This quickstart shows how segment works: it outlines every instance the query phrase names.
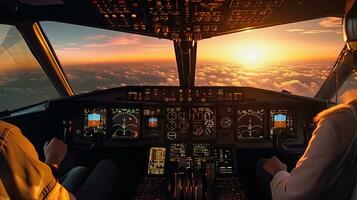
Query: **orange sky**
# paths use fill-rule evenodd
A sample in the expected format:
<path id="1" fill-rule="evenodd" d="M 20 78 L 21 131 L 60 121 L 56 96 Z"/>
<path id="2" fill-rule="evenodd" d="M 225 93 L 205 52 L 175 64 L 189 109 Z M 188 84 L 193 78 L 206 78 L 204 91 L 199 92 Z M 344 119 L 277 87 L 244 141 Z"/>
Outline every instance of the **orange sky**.
<path id="1" fill-rule="evenodd" d="M 197 62 L 209 61 L 216 62 L 231 62 L 246 65 L 255 65 L 298 61 L 335 60 L 344 45 L 341 32 L 342 27 L 340 18 L 325 18 L 315 20 L 272 27 L 221 36 L 203 40 L 198 42 L 198 53 Z M 64 68 L 68 66 L 98 63 L 138 62 L 149 61 L 174 61 L 175 58 L 172 41 L 98 29 L 52 22 L 41 23 L 57 54 Z M 9 68 L 24 68 L 37 65 L 35 60 L 31 58 L 31 53 L 27 50 L 24 42 L 20 41 L 0 55 L 0 60 L 2 64 L 0 71 Z M 5 33 L 9 30 L 9 26 L 1 25 L 0 30 L 0 43 L 4 40 Z"/>

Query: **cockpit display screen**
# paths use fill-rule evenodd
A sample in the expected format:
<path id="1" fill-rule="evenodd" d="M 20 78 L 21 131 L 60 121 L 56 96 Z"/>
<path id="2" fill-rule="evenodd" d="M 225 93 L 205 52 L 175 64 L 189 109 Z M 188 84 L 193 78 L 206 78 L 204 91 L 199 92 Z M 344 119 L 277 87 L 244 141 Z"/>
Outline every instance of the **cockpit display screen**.
<path id="1" fill-rule="evenodd" d="M 106 109 L 98 108 L 92 108 L 88 109 L 84 109 L 83 111 L 84 115 L 84 136 L 92 136 L 93 133 L 101 133 L 105 134 L 106 132 Z"/>
<path id="2" fill-rule="evenodd" d="M 151 147 L 150 150 L 148 166 L 148 174 L 157 175 L 162 175 L 164 174 L 165 160 L 166 152 L 166 148 L 162 147 Z"/>
<path id="3" fill-rule="evenodd" d="M 174 143 L 170 144 L 170 146 L 169 157 L 171 162 L 178 162 L 180 158 L 185 157 L 186 157 L 186 144 L 180 143 Z"/>
<path id="4" fill-rule="evenodd" d="M 88 124 L 87 122 L 88 127 L 96 127 L 100 126 L 100 123 L 101 115 L 97 113 L 91 113 L 93 114 L 88 114 L 87 118 L 88 120 Z"/>
<path id="5" fill-rule="evenodd" d="M 274 128 L 286 128 L 287 126 L 287 118 L 286 114 L 275 114 L 273 117 L 274 123 L 273 121 Z"/>
<path id="6" fill-rule="evenodd" d="M 209 157 L 210 155 L 210 145 L 208 144 L 194 144 L 192 145 L 193 147 L 193 157 Z"/>
<path id="7" fill-rule="evenodd" d="M 265 110 L 263 109 L 241 109 L 243 110 L 238 110 L 237 115 L 237 122 L 238 126 L 237 133 L 237 138 L 240 139 L 263 139 L 264 137 L 264 116 Z"/>
<path id="8" fill-rule="evenodd" d="M 295 137 L 296 135 L 295 136 L 294 114 L 293 110 L 283 109 L 275 109 L 270 111 L 270 133 L 271 135 L 274 134 L 274 131 L 282 131 L 287 134 L 288 137 Z"/>
<path id="9" fill-rule="evenodd" d="M 151 128 L 157 128 L 158 126 L 158 118 L 156 117 L 150 117 L 149 119 L 148 117 L 148 122 L 147 126 Z"/>
<path id="10" fill-rule="evenodd" d="M 125 139 L 134 139 L 139 137 L 140 129 L 140 113 L 138 108 L 112 108 L 111 111 L 111 130 L 112 138 Z"/>

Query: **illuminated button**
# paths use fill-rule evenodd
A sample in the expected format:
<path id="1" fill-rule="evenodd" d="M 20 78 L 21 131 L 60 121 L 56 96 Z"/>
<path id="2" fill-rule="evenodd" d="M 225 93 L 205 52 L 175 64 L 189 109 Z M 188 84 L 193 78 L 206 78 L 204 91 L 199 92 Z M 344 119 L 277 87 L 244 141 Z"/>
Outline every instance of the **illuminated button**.
<path id="1" fill-rule="evenodd" d="M 144 111 L 144 115 L 150 115 L 150 110 L 146 109 Z"/>

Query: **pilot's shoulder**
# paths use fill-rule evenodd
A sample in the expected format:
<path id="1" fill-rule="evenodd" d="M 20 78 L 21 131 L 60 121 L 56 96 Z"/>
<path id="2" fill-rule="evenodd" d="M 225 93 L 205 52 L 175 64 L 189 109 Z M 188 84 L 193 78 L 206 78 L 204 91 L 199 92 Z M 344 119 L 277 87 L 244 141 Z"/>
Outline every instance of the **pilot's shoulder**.
<path id="1" fill-rule="evenodd" d="M 20 129 L 16 126 L 14 125 L 0 120 L 0 134 L 2 134 L 6 131 L 4 130 L 12 131 L 16 131 L 20 132 Z"/>
<path id="2" fill-rule="evenodd" d="M 348 125 L 352 124 L 354 125 L 356 124 L 352 122 L 355 120 L 355 119 L 353 115 L 352 111 L 349 106 L 348 108 L 345 108 L 338 110 L 330 115 L 329 119 L 336 122 L 341 125 Z"/>
<path id="3" fill-rule="evenodd" d="M 355 128 L 356 124 L 354 116 L 350 105 L 341 104 L 333 107 L 320 113 L 317 117 L 319 117 L 318 121 L 319 125 L 324 127 L 329 127 L 331 128 L 330 133 L 334 132 L 338 138 L 343 135 L 353 135 L 351 134 L 346 134 L 348 133 L 352 133 Z M 326 124 L 329 124 L 329 126 L 326 126 Z"/>
<path id="4" fill-rule="evenodd" d="M 322 123 L 326 121 L 336 121 L 344 120 L 344 118 L 349 118 L 353 117 L 350 105 L 343 104 L 339 104 L 339 105 L 334 106 L 319 113 L 314 119 L 315 122 Z"/>

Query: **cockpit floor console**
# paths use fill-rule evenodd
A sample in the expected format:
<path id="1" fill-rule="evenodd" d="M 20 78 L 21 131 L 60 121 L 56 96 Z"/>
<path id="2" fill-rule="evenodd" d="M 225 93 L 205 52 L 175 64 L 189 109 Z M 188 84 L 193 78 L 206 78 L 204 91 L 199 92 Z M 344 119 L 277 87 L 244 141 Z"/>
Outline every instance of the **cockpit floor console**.
<path id="1" fill-rule="evenodd" d="M 234 149 L 230 146 L 223 146 L 211 145 L 207 143 L 195 143 L 191 144 L 177 143 L 171 143 L 168 147 L 162 146 L 149 147 L 148 164 L 147 173 L 139 184 L 136 194 L 134 199 L 161 200 L 159 199 L 176 200 L 211 200 L 220 199 L 224 200 L 247 199 L 247 196 L 243 186 L 236 174 L 236 168 L 234 162 Z"/>
<path id="2" fill-rule="evenodd" d="M 141 183 L 139 183 L 134 200 L 244 200 L 248 199 L 247 195 L 243 186 L 238 177 L 232 176 L 233 177 L 216 178 L 210 183 L 206 182 L 202 179 L 195 176 L 193 180 L 192 177 L 181 176 L 176 174 L 176 179 L 174 180 L 163 178 L 155 177 L 151 177 L 147 176 L 142 179 Z"/>
<path id="3" fill-rule="evenodd" d="M 224 177 L 226 178 L 216 178 L 215 180 L 214 187 L 215 199 L 220 200 L 244 200 L 248 199 L 247 195 L 245 191 L 244 187 L 238 177 L 228 177 L 230 178 Z"/>
<path id="4" fill-rule="evenodd" d="M 166 180 L 165 178 L 151 177 L 144 177 L 139 185 L 138 185 L 136 193 L 134 200 L 165 200 L 166 190 Z"/>

